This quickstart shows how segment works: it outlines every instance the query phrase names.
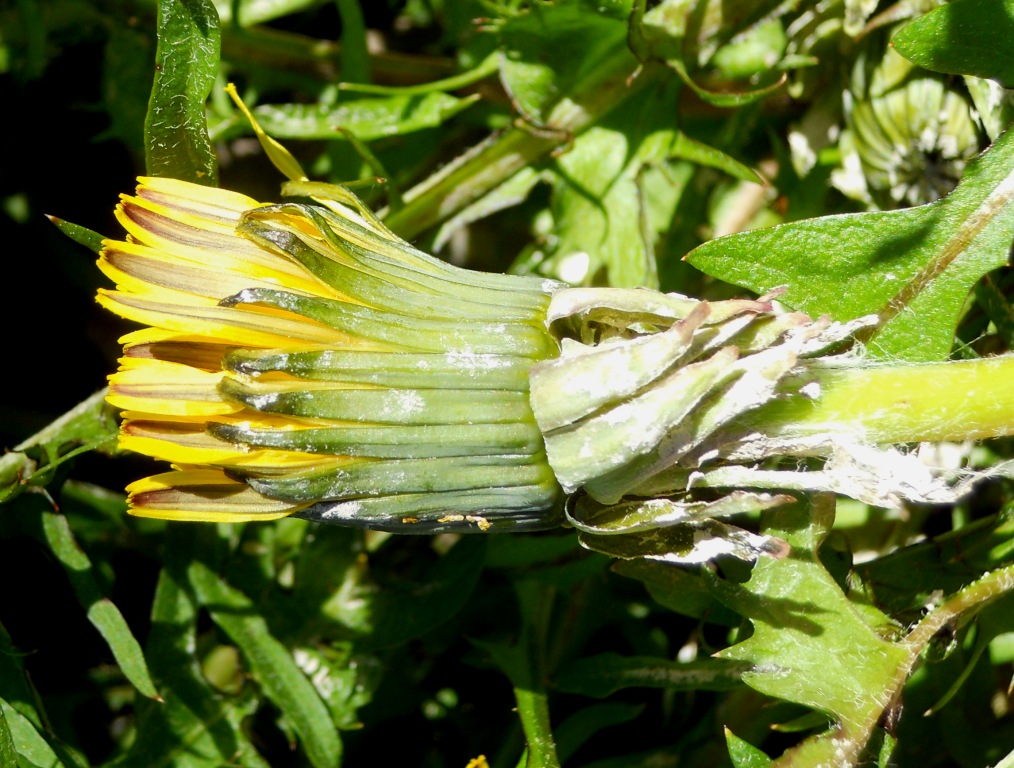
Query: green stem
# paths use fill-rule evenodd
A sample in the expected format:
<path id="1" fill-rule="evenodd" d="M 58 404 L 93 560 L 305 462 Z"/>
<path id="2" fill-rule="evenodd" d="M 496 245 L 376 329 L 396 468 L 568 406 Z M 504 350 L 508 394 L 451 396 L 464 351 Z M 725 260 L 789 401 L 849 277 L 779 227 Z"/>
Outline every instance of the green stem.
<path id="1" fill-rule="evenodd" d="M 116 410 L 104 402 L 107 390 L 103 389 L 85 400 L 0 457 L 0 504 L 16 496 L 29 485 L 43 485 L 51 478 L 51 472 L 62 463 L 81 453 L 96 449 L 114 451 L 118 425 Z"/>
<path id="2" fill-rule="evenodd" d="M 967 613 L 980 610 L 988 603 L 1014 590 L 1014 565 L 1008 565 L 990 572 L 955 594 L 926 616 L 906 637 L 905 643 L 911 650 L 913 656 L 917 656 L 932 638 L 947 625 Z"/>
<path id="3" fill-rule="evenodd" d="M 547 694 L 543 682 L 545 648 L 554 595 L 553 590 L 534 582 L 524 582 L 517 585 L 519 600 L 523 614 L 524 627 L 521 640 L 522 653 L 515 676 L 512 681 L 520 719 L 528 747 L 527 768 L 560 768 L 551 726 Z"/>
<path id="4" fill-rule="evenodd" d="M 1014 591 L 1014 565 L 1008 565 L 988 573 L 978 580 L 956 593 L 920 621 L 904 640 L 903 644 L 908 650 L 908 656 L 905 662 L 897 667 L 892 678 L 884 687 L 884 700 L 890 702 L 884 712 L 897 705 L 904 685 L 914 670 L 925 648 L 944 627 L 965 615 L 982 609 L 987 603 Z M 876 725 L 873 720 L 866 724 L 865 740 L 869 739 Z"/>
<path id="5" fill-rule="evenodd" d="M 560 763 L 556 753 L 555 743 L 551 729 L 547 694 L 542 690 L 537 691 L 515 688 L 514 691 L 518 706 L 518 710 L 528 747 L 528 768 L 560 768 Z"/>
<path id="6" fill-rule="evenodd" d="M 341 56 L 343 80 L 350 82 L 365 83 L 370 82 L 370 59 L 367 47 L 365 22 L 359 0 L 336 0 L 342 24 L 341 45 Z"/>
<path id="7" fill-rule="evenodd" d="M 925 364 L 890 363 L 841 367 L 811 366 L 804 377 L 817 380 L 820 395 L 814 399 L 798 396 L 771 403 L 758 410 L 750 421 L 751 425 L 771 438 L 800 438 L 822 434 L 852 434 L 872 443 L 889 443 L 978 439 L 1014 434 L 1014 354 L 999 357 Z"/>
<path id="8" fill-rule="evenodd" d="M 382 212 L 386 225 L 410 241 L 426 230 L 458 213 L 510 178 L 521 169 L 529 166 L 572 141 L 575 136 L 639 90 L 653 78 L 654 68 L 647 69 L 631 80 L 638 66 L 637 61 L 623 44 L 590 72 L 576 88 L 553 108 L 545 125 L 537 128 L 520 124 L 476 146 L 404 194 L 405 206 L 397 211 Z"/>
<path id="9" fill-rule="evenodd" d="M 258 65 L 272 70 L 304 75 L 318 81 L 332 82 L 342 78 L 343 48 L 341 44 L 294 33 L 260 27 L 244 29 L 226 25 L 222 31 L 222 57 L 240 67 Z M 435 57 L 389 52 L 370 55 L 371 78 L 382 83 L 403 85 L 407 84 L 428 86 L 435 79 L 441 83 L 455 72 L 453 61 Z"/>

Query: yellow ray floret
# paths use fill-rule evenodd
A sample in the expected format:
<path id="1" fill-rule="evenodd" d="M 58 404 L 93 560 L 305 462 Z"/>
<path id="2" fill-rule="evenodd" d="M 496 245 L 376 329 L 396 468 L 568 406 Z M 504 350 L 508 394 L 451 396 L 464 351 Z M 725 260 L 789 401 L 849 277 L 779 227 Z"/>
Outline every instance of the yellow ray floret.
<path id="1" fill-rule="evenodd" d="M 217 388 L 224 375 L 221 371 L 211 373 L 184 365 L 160 360 L 124 358 L 119 371 L 110 377 L 110 392 L 107 399 L 111 404 L 122 409 L 169 416 L 197 416 L 206 417 L 217 414 L 233 413 L 240 410 L 242 406 L 224 399 L 218 392 Z"/>
<path id="2" fill-rule="evenodd" d="M 209 469 L 180 469 L 136 481 L 127 487 L 132 512 L 145 516 L 171 520 L 201 522 L 245 522 L 257 520 L 273 520 L 288 516 L 308 505 L 269 499 L 249 488 L 245 483 L 232 479 L 221 470 Z"/>
<path id="3" fill-rule="evenodd" d="M 121 432 L 119 445 L 123 449 L 159 458 L 177 464 L 207 465 L 224 468 L 242 468 L 264 472 L 280 469 L 289 470 L 325 466 L 337 467 L 352 461 L 348 457 L 306 453 L 287 450 L 259 450 L 218 439 L 206 433 L 204 423 L 131 420 L 126 423 Z"/>

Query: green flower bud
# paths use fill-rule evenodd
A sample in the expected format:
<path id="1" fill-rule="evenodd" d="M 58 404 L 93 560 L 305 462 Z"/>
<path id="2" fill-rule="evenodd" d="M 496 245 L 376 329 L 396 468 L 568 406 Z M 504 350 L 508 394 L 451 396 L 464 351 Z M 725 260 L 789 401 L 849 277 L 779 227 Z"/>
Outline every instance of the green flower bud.
<path id="1" fill-rule="evenodd" d="M 968 161 L 982 149 L 982 137 L 971 102 L 959 80 L 921 70 L 888 47 L 881 58 L 871 64 L 868 53 L 860 56 L 854 68 L 851 86 L 844 94 L 846 125 L 840 144 L 843 155 L 843 168 L 832 177 L 833 183 L 847 195 L 883 208 L 917 205 L 933 201 L 947 194 L 958 182 Z"/>

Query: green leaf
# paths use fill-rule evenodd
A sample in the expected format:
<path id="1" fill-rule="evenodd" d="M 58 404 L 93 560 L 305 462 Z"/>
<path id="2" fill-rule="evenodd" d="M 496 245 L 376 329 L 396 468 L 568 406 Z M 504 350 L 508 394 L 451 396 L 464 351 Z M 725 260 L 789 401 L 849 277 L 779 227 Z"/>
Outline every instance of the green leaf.
<path id="1" fill-rule="evenodd" d="M 728 690 L 740 685 L 742 675 L 751 665 L 706 658 L 688 662 L 670 661 L 654 657 L 624 656 L 613 653 L 605 653 L 596 656 L 580 659 L 567 665 L 553 676 L 553 686 L 565 692 L 603 698 L 625 688 L 636 687 L 660 688 L 670 690 Z"/>
<path id="2" fill-rule="evenodd" d="M 729 729 L 725 727 L 725 736 L 730 758 L 735 768 L 767 768 L 772 765 L 772 760 L 761 750 L 737 736 Z"/>
<path id="3" fill-rule="evenodd" d="M 218 71 L 220 40 L 218 14 L 211 0 L 159 0 L 158 31 L 155 78 L 150 97 L 145 125 L 145 161 L 148 175 L 179 179 L 214 186 L 217 182 L 217 157 L 208 136 L 204 107 Z"/>
<path id="4" fill-rule="evenodd" d="M 892 760 L 893 753 L 897 745 L 897 737 L 889 733 L 885 733 L 878 756 L 878 768 L 889 768 L 896 763 Z M 999 764 L 994 768 L 1002 768 Z"/>
<path id="5" fill-rule="evenodd" d="M 0 764 L 8 766 L 13 766 L 17 765 L 18 760 L 12 735 L 5 716 L 3 713 L 3 707 L 7 702 L 0 700 Z"/>
<path id="6" fill-rule="evenodd" d="M 100 234 L 82 226 L 66 221 L 54 216 L 46 217 L 65 235 L 75 242 L 87 248 L 97 254 L 102 250 L 104 237 Z"/>
<path id="7" fill-rule="evenodd" d="M 3 731 L 6 731 L 11 750 L 16 757 L 9 762 L 5 759 L 2 765 L 12 768 L 64 768 L 64 764 L 46 741 L 39 733 L 31 722 L 7 702 L 4 698 L 0 697 L 0 758 L 4 758 Z"/>
<path id="8" fill-rule="evenodd" d="M 750 28 L 745 34 L 738 36 L 716 51 L 711 63 L 722 73 L 729 78 L 744 79 L 768 73 L 772 68 L 773 64 L 783 58 L 787 42 L 787 38 L 781 19 L 770 18 Z"/>
<path id="9" fill-rule="evenodd" d="M 676 132 L 670 152 L 670 157 L 684 159 L 702 166 L 714 168 L 743 181 L 755 183 L 766 183 L 759 173 L 724 152 L 708 145 L 681 132 Z"/>
<path id="10" fill-rule="evenodd" d="M 419 95 L 406 95 L 381 98 L 361 98 L 343 101 L 335 105 L 317 104 L 294 104 L 260 105 L 251 110 L 265 131 L 272 136 L 281 139 L 320 139 L 327 140 L 346 139 L 343 130 L 351 131 L 360 141 L 371 141 L 438 126 L 474 103 L 479 96 L 457 98 L 444 93 L 436 92 Z"/>
<path id="11" fill-rule="evenodd" d="M 668 227 L 679 196 L 674 196 L 663 206 L 654 208 L 648 203 L 645 184 L 647 170 L 660 166 L 687 147 L 674 129 L 673 116 L 677 111 L 678 88 L 667 85 L 647 89 L 647 96 L 585 131 L 556 162 L 552 206 L 558 237 L 553 254 L 540 268 L 543 273 L 574 284 L 605 284 L 621 287 L 649 287 L 658 285 L 654 246 L 660 234 Z"/>
<path id="12" fill-rule="evenodd" d="M 643 582 L 652 598 L 661 605 L 680 614 L 729 627 L 736 626 L 740 620 L 737 614 L 730 610 L 713 595 L 699 570 L 688 568 L 675 568 L 668 564 L 645 560 L 627 560 L 616 562 L 612 568 L 617 573 Z"/>
<path id="13" fill-rule="evenodd" d="M 1014 88 L 1014 47 L 1010 44 L 1014 36 L 1014 0 L 953 0 L 936 8 L 902 27 L 892 38 L 891 44 L 901 54 L 923 68 L 951 74 L 971 75 L 998 80 L 1005 88 Z"/>
<path id="14" fill-rule="evenodd" d="M 213 619 L 241 650 L 255 680 L 269 699 L 275 703 L 291 724 L 312 764 L 318 768 L 330 768 L 340 764 L 341 743 L 326 706 L 313 686 L 295 662 L 292 653 L 271 634 L 266 621 L 249 598 L 237 589 L 225 583 L 220 576 L 202 562 L 196 561 L 189 566 L 189 578 L 200 601 L 210 612 Z"/>
<path id="15" fill-rule="evenodd" d="M 341 20 L 341 50 L 342 78 L 343 82 L 365 83 L 370 81 L 370 60 L 367 47 L 366 30 L 360 0 L 336 0 Z"/>
<path id="16" fill-rule="evenodd" d="M 531 10 L 508 19 L 501 29 L 502 54 L 501 79 L 515 106 L 527 120 L 536 125 L 545 126 L 553 107 L 571 94 L 575 85 L 603 60 L 608 59 L 614 50 L 626 44 L 627 29 L 623 19 L 597 13 L 577 2 L 566 2 L 558 4 L 534 6 Z"/>
<path id="17" fill-rule="evenodd" d="M 718 278 L 763 293 L 782 285 L 789 286 L 782 301 L 815 317 L 825 313 L 840 321 L 875 313 L 881 317 L 869 349 L 872 355 L 908 361 L 934 361 L 948 358 L 956 325 L 970 290 L 983 274 L 1006 263 L 1014 232 L 1014 132 L 1008 131 L 987 151 L 969 163 L 963 180 L 950 195 L 933 203 L 906 210 L 827 216 L 734 235 L 705 243 L 685 257 L 691 264 Z"/>
<path id="18" fill-rule="evenodd" d="M 50 731 L 41 707 L 41 700 L 24 669 L 21 659 L 25 654 L 14 646 L 4 627 L 0 623 L 0 712 L 19 758 L 15 763 L 0 763 L 4 767 L 16 765 L 20 768 L 29 768 L 36 766 L 47 768 L 86 768 L 87 764 L 83 757 L 56 739 Z"/>
<path id="19" fill-rule="evenodd" d="M 768 77 L 768 81 L 755 89 L 731 91 L 717 91 L 706 88 L 697 83 L 681 61 L 673 60 L 668 62 L 687 85 L 703 100 L 718 107 L 739 107 L 755 102 L 772 94 L 781 88 L 787 81 L 787 75 L 783 73 L 773 73 Z"/>
<path id="20" fill-rule="evenodd" d="M 198 607 L 187 587 L 185 571 L 188 559 L 192 554 L 193 529 L 171 529 L 166 541 L 167 565 L 160 574 L 152 607 L 152 626 L 148 648 L 148 657 L 159 688 L 166 696 L 165 704 L 142 700 L 138 708 L 137 738 L 119 768 L 218 768 L 226 764 L 238 764 L 247 768 L 269 768 L 246 736 L 242 723 L 253 713 L 254 707 L 233 699 L 226 699 L 217 694 L 202 674 L 194 653 Z"/>
<path id="21" fill-rule="evenodd" d="M 530 126 L 516 126 L 489 138 L 449 163 L 405 194 L 405 206 L 396 212 L 382 213 L 385 223 L 402 236 L 411 239 L 435 224 L 454 215 L 502 184 L 515 173 L 539 161 L 555 149 L 567 148 L 574 137 L 607 113 L 628 102 L 647 85 L 661 79 L 660 71 L 646 72 L 632 78 L 639 64 L 626 45 L 619 45 L 610 50 L 609 56 L 582 70 L 582 75 L 573 83 L 567 98 L 559 101 L 547 117 L 546 130 L 532 130 Z M 539 4 L 537 13 L 552 6 Z M 606 12 L 611 14 L 620 7 L 618 3 Z"/>
<path id="22" fill-rule="evenodd" d="M 435 252 L 440 252 L 456 231 L 474 222 L 523 202 L 543 177 L 541 172 L 531 167 L 525 167 L 471 205 L 463 209 L 443 223 L 436 234 L 432 247 Z"/>
<path id="23" fill-rule="evenodd" d="M 706 102 L 721 107 L 737 107 L 756 101 L 774 92 L 786 82 L 787 76 L 769 68 L 759 87 L 726 86 L 719 90 L 699 84 L 696 69 L 710 63 L 722 43 L 727 42 L 739 32 L 748 30 L 776 5 L 774 1 L 754 2 L 740 0 L 724 3 L 695 3 L 684 0 L 665 0 L 646 13 L 646 0 L 635 1 L 631 24 L 631 45 L 642 60 L 655 59 L 664 62 L 678 74 L 681 80 Z"/>
<path id="24" fill-rule="evenodd" d="M 495 53 L 491 53 L 472 69 L 446 77 L 414 85 L 380 85 L 343 81 L 340 85 L 341 90 L 345 92 L 393 96 L 406 95 L 416 95 L 439 91 L 445 92 L 461 90 L 476 84 L 499 71 L 499 56 Z"/>
<path id="25" fill-rule="evenodd" d="M 62 514 L 46 509 L 41 509 L 41 531 L 44 541 L 64 568 L 79 601 L 87 613 L 88 618 L 106 641 L 117 663 L 129 681 L 144 695 L 152 699 L 161 700 L 149 673 L 142 650 L 119 609 L 102 593 L 89 558 L 77 543 L 66 519 Z"/>
<path id="26" fill-rule="evenodd" d="M 847 765 L 848 755 L 858 754 L 881 718 L 886 703 L 881 694 L 909 660 L 908 648 L 885 640 L 881 634 L 891 626 L 884 616 L 870 607 L 861 607 L 849 600 L 818 559 L 817 552 L 832 520 L 834 499 L 824 497 L 811 509 L 803 503 L 768 513 L 766 532 L 788 541 L 793 552 L 783 559 L 759 558 L 749 581 L 741 586 L 715 580 L 716 596 L 751 620 L 754 630 L 749 638 L 719 653 L 719 657 L 753 664 L 753 669 L 742 676 L 745 683 L 765 694 L 804 705 L 829 714 L 840 722 L 830 738 L 809 740 L 798 754 L 826 760 L 843 744 L 840 759 L 827 764 Z M 797 762 L 800 766 L 819 763 Z"/>

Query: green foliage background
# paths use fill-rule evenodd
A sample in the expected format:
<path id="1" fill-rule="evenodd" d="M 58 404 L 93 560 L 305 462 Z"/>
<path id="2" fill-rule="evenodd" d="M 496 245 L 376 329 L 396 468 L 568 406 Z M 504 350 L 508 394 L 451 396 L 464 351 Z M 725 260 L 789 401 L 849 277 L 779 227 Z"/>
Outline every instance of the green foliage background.
<path id="1" fill-rule="evenodd" d="M 267 132 L 286 143 L 316 180 L 367 182 L 356 189 L 404 237 L 471 268 L 544 274 L 590 285 L 649 286 L 711 299 L 788 284 L 787 304 L 844 320 L 879 311 L 889 320 L 867 344 L 871 355 L 902 363 L 1009 352 L 1014 331 L 1007 263 L 1014 232 L 1014 141 L 1010 133 L 1014 4 L 1007 0 L 877 2 L 396 0 L 234 0 L 18 0 L 0 7 L 0 94 L 7 115 L 0 174 L 0 226 L 7 255 L 5 396 L 0 406 L 2 440 L 0 532 L 0 766 L 463 766 L 483 754 L 491 766 L 634 766 L 1014 765 L 1011 486 L 1005 479 L 986 484 L 960 506 L 886 511 L 821 495 L 747 522 L 792 543 L 793 557 L 682 568 L 642 559 L 616 561 L 581 548 L 572 530 L 533 535 L 403 537 L 318 526 L 294 519 L 259 525 L 172 525 L 126 517 L 122 487 L 155 468 L 140 457 L 115 455 L 115 418 L 95 395 L 120 353 L 115 339 L 129 328 L 95 308 L 94 232 L 119 237 L 112 206 L 143 172 L 218 184 L 272 201 L 281 181 L 223 89 L 233 81 Z M 873 84 L 889 35 L 905 22 L 895 47 L 926 70 L 905 70 L 885 91 L 912 89 L 904 110 L 871 128 L 857 106 L 888 97 Z M 958 156 L 927 127 L 925 87 L 954 93 L 975 141 Z M 931 173 L 962 184 L 940 202 L 907 196 Z M 996 440 L 965 453 L 965 461 L 984 468 L 1012 455 L 1008 441 Z M 857 156 L 868 183 L 861 194 L 841 179 Z"/>

